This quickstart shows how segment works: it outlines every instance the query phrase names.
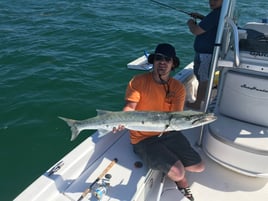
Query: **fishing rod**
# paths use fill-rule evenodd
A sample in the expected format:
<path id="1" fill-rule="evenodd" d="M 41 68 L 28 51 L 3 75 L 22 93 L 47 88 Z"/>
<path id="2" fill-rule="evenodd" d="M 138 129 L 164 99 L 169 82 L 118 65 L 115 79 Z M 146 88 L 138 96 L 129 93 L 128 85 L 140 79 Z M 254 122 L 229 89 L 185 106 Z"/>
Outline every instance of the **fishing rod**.
<path id="1" fill-rule="evenodd" d="M 100 180 L 101 180 L 102 176 L 103 178 L 105 174 L 112 168 L 114 164 L 118 162 L 118 159 L 116 158 L 111 161 L 111 162 L 96 179 L 89 187 L 90 188 L 85 189 L 85 190 L 79 198 L 78 201 L 80 201 L 84 198 L 85 198 L 88 193 L 90 193 L 94 185 Z"/>
<path id="2" fill-rule="evenodd" d="M 195 18 L 200 19 L 202 20 L 203 18 L 203 16 L 196 15 L 192 13 L 185 11 L 169 5 L 168 4 L 164 4 L 164 3 L 153 0 L 151 0 L 151 1 L 164 7 L 172 9 L 188 15 Z"/>

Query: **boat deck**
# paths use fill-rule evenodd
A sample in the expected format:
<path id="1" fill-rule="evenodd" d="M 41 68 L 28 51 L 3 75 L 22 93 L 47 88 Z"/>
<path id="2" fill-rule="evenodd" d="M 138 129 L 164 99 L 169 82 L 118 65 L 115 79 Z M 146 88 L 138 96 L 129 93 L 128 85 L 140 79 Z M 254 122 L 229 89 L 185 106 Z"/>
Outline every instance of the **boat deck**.
<path id="1" fill-rule="evenodd" d="M 249 177 L 235 172 L 220 165 L 216 163 L 205 154 L 202 149 L 196 146 L 197 149 L 205 162 L 206 169 L 201 173 L 188 173 L 187 176 L 193 193 L 197 201 L 227 201 L 225 200 L 232 201 L 239 200 L 243 201 L 262 200 L 268 200 L 268 179 L 266 178 Z M 199 129 L 192 129 L 184 132 L 186 136 L 190 138 L 193 143 L 196 141 L 195 136 Z"/>
<path id="2" fill-rule="evenodd" d="M 77 162 L 78 156 L 83 153 L 89 157 L 90 150 L 92 146 L 92 140 L 90 137 L 74 150 L 62 159 L 65 164 L 59 171 L 48 177 L 49 170 L 25 190 L 23 194 L 15 199 L 16 201 L 25 200 L 54 200 L 61 201 L 78 200 L 82 194 L 95 180 L 115 157 L 119 161 L 107 172 L 112 175 L 107 193 L 101 201 L 137 201 L 146 199 L 148 201 L 156 201 L 160 185 L 161 173 L 157 171 L 150 171 L 145 167 L 139 168 L 135 167 L 134 163 L 141 160 L 133 153 L 129 139 L 128 132 L 126 131 L 117 134 L 109 134 L 102 138 L 99 143 L 104 152 L 97 156 L 91 155 L 90 159 L 81 163 Z M 201 148 L 196 145 L 200 130 L 200 128 L 195 128 L 183 132 L 203 158 L 206 167 L 205 171 L 198 173 L 193 173 L 187 172 L 187 176 L 191 189 L 196 201 L 234 201 L 241 200 L 245 201 L 260 200 L 268 200 L 268 178 L 263 178 L 249 177 L 232 171 L 216 163 L 205 154 Z M 188 201 L 176 188 L 175 183 L 165 177 L 164 185 L 160 201 L 171 201 L 169 200 Z M 89 200 L 94 201 L 98 200 L 90 193 L 82 200 Z M 80 169 L 80 173 L 67 173 L 73 169 Z M 70 165 L 73 161 L 74 166 Z"/>

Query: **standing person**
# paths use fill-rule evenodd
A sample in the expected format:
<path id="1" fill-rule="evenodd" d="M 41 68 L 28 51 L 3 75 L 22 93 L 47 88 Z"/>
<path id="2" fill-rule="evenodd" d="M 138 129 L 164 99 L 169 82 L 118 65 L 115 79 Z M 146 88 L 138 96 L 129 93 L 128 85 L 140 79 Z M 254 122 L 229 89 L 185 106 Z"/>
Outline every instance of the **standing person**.
<path id="1" fill-rule="evenodd" d="M 163 43 L 157 46 L 154 53 L 149 55 L 148 60 L 149 63 L 153 64 L 153 71 L 151 72 L 135 76 L 128 84 L 125 97 L 126 103 L 123 109 L 125 111 L 132 111 L 136 110 L 143 111 L 182 111 L 184 106 L 186 93 L 184 85 L 170 76 L 170 72 L 175 68 L 179 66 L 180 61 L 176 54 L 175 49 L 172 45 Z M 176 183 L 179 189 L 189 200 L 193 201 L 194 199 L 185 176 L 185 171 L 200 172 L 204 170 L 204 165 L 198 153 L 193 149 L 185 136 L 180 131 L 162 132 L 143 132 L 130 130 L 130 137 L 134 152 L 140 156 L 145 164 L 150 168 L 162 171 L 172 180 Z M 122 129 L 120 127 L 114 131 Z"/>
<path id="2" fill-rule="evenodd" d="M 201 104 L 205 97 L 209 77 L 210 67 L 215 42 L 217 33 L 218 23 L 220 15 L 222 3 L 223 0 L 209 0 L 209 5 L 212 10 L 207 16 L 203 16 L 198 13 L 191 13 L 192 17 L 197 17 L 202 19 L 198 25 L 194 19 L 189 19 L 187 23 L 190 31 L 196 36 L 194 44 L 195 55 L 194 62 L 194 73 L 197 78 L 199 83 L 196 100 L 194 103 L 186 103 L 186 106 L 198 110 L 200 109 Z"/>

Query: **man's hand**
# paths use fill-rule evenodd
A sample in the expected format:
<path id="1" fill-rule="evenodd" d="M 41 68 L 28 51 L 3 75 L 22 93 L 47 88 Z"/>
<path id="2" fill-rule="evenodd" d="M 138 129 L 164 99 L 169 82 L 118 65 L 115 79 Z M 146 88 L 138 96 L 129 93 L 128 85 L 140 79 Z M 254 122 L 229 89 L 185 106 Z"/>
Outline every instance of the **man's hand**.
<path id="1" fill-rule="evenodd" d="M 193 13 L 195 12 L 191 13 L 190 12 L 190 16 L 196 19 L 198 19 L 202 20 L 205 16 L 201 14 L 197 13 Z"/>

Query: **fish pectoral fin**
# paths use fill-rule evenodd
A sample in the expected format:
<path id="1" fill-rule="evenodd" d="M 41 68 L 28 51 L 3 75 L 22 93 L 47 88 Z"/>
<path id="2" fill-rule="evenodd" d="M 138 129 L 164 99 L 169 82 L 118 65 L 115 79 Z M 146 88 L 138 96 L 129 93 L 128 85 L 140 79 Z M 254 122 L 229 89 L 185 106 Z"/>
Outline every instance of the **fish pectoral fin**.
<path id="1" fill-rule="evenodd" d="M 166 123 L 164 131 L 166 131 L 169 127 L 171 125 L 167 124 Z"/>
<path id="2" fill-rule="evenodd" d="M 98 137 L 100 138 L 111 132 L 111 130 L 102 129 L 98 129 L 98 133 L 99 133 Z"/>
<path id="3" fill-rule="evenodd" d="M 169 125 L 165 125 L 165 129 L 157 136 L 160 137 L 162 136 L 165 131 L 166 133 L 167 128 L 168 130 Z"/>

